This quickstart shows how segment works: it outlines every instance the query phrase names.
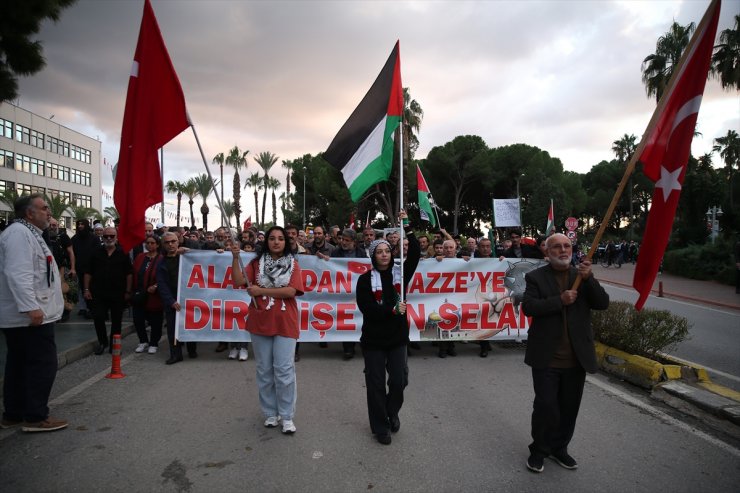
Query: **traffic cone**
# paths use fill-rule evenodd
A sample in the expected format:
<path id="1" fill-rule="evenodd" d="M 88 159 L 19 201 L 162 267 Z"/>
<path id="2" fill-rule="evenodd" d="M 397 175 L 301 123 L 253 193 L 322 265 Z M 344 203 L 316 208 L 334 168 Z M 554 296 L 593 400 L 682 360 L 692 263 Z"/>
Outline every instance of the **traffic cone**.
<path id="1" fill-rule="evenodd" d="M 112 365 L 111 372 L 105 377 L 111 379 L 118 379 L 126 377 L 121 371 L 121 338 L 120 334 L 114 334 L 112 337 Z"/>

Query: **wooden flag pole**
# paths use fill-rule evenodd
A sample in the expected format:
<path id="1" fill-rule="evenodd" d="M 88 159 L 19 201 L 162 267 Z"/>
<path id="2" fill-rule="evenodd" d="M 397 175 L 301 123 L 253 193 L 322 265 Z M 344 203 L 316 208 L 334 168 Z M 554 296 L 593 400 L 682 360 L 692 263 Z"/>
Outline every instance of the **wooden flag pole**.
<path id="1" fill-rule="evenodd" d="M 676 82 L 682 75 L 689 57 L 694 51 L 700 37 L 698 34 L 704 32 L 711 18 L 710 14 L 714 9 L 714 5 L 721 0 L 713 0 L 704 15 L 689 43 L 684 51 L 676 68 L 673 73 L 644 133 L 626 168 L 622 178 L 594 239 L 586 258 L 591 261 L 605 230 L 607 224 L 612 215 L 628 181 L 633 172 L 646 144 L 648 138 L 652 133 L 655 126 L 674 90 Z M 580 286 L 581 277 L 577 276 L 571 289 L 576 290 Z"/>

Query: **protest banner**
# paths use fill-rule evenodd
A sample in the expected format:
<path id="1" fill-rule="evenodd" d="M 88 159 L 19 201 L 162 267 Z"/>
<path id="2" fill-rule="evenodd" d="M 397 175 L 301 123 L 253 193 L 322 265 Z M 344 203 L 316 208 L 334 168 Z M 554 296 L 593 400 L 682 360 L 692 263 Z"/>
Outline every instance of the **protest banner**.
<path id="1" fill-rule="evenodd" d="M 426 259 L 421 261 L 408 287 L 408 314 L 411 340 L 525 340 L 529 321 L 519 308 L 525 285 L 524 275 L 543 263 L 525 259 L 473 259 L 467 261 L 460 259 Z M 221 254 L 211 251 L 191 251 L 181 255 L 180 264 L 178 299 L 182 307 L 176 318 L 176 336 L 179 341 L 250 341 L 249 335 L 245 328 L 250 306 L 250 298 L 244 288 L 234 289 L 231 266 L 233 258 L 229 252 Z M 311 342 L 359 341 L 362 324 L 362 314 L 356 305 L 355 290 L 358 277 L 371 268 L 369 259 L 337 259 L 323 260 L 315 256 L 299 255 L 298 260 L 302 270 L 305 289 L 304 295 L 297 298 L 299 313 L 300 341 Z M 246 265 L 255 255 L 242 252 L 242 264 Z"/>
<path id="2" fill-rule="evenodd" d="M 498 228 L 505 227 L 521 227 L 521 219 L 519 199 L 515 198 L 513 199 L 493 199 L 493 204 L 494 226 Z"/>

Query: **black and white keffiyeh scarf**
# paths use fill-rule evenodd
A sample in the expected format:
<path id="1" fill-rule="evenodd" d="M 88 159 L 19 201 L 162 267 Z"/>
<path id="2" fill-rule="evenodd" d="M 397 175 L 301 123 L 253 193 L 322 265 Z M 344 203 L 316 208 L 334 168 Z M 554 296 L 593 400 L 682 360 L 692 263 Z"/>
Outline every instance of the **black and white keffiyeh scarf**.
<path id="1" fill-rule="evenodd" d="M 288 286 L 294 269 L 294 259 L 292 255 L 287 255 L 274 260 L 269 254 L 260 257 L 259 262 L 259 269 L 257 275 L 257 283 L 260 287 L 267 288 L 278 288 Z M 270 310 L 274 303 L 274 298 L 263 295 L 263 299 L 269 299 L 268 303 L 265 309 Z M 285 311 L 285 305 L 283 301 L 281 310 Z"/>

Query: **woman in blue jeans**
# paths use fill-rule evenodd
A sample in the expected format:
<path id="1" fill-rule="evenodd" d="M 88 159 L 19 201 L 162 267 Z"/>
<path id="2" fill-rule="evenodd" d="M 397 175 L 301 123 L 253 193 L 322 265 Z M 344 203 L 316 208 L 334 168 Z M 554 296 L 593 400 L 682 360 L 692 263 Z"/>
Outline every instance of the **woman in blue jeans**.
<path id="1" fill-rule="evenodd" d="M 295 297 L 303 294 L 304 289 L 300 267 L 291 253 L 285 230 L 276 225 L 266 232 L 266 246 L 258 257 L 251 261 L 243 273 L 239 264 L 240 249 L 238 243 L 232 246 L 233 259 L 232 264 L 234 287 L 246 286 L 251 298 L 246 328 L 251 334 L 253 354 L 255 358 L 260 404 L 265 418 L 264 427 L 277 427 L 282 420 L 282 433 L 287 434 L 295 433 L 296 428 L 293 422 L 296 399 L 296 378 L 294 362 L 295 345 L 299 335 L 297 303 Z"/>

